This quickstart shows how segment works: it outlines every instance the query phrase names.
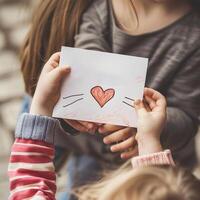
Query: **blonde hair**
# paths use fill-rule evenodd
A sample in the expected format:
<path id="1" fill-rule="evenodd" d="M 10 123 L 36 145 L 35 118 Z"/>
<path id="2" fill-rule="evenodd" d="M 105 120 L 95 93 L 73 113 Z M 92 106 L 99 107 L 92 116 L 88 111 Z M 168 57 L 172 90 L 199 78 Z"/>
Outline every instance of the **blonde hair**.
<path id="1" fill-rule="evenodd" d="M 131 169 L 130 164 L 126 163 L 122 168 L 111 173 L 104 178 L 100 181 L 94 184 L 89 186 L 85 186 L 77 190 L 76 192 L 79 200 L 200 200 L 200 181 L 188 171 L 177 167 L 163 166 L 158 167 L 158 166 L 145 167 L 136 169 Z"/>

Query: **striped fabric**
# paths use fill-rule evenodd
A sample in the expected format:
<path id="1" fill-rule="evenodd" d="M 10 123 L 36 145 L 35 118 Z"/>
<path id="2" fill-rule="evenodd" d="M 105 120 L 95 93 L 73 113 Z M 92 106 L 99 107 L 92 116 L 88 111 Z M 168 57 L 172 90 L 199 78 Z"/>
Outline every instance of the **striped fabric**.
<path id="1" fill-rule="evenodd" d="M 28 140 L 22 139 L 16 139 L 12 149 L 9 166 L 8 167 L 8 173 L 10 180 L 10 195 L 9 199 L 12 200 L 30 200 L 28 199 L 35 200 L 54 200 L 56 191 L 56 176 L 54 170 L 54 166 L 52 161 L 54 156 L 54 146 L 41 141 Z"/>

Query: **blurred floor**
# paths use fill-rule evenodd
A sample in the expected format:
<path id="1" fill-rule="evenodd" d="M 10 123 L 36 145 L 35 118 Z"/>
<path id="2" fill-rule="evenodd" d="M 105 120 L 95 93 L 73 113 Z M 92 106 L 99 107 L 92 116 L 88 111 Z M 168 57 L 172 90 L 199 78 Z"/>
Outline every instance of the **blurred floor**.
<path id="1" fill-rule="evenodd" d="M 20 72 L 20 65 L 18 57 L 20 47 L 28 30 L 28 26 L 30 21 L 32 10 L 34 6 L 39 0 L 0 0 L 0 137 L 1 135 L 0 144 L 0 199 L 3 200 L 7 199 L 8 195 L 8 187 L 7 168 L 8 158 L 12 142 L 13 142 L 13 136 L 16 119 L 20 111 L 22 96 L 23 98 L 24 88 L 22 78 Z M 64 190 L 64 186 L 66 179 L 65 166 L 59 174 L 58 179 L 58 190 L 60 191 Z M 199 141 L 197 146 L 200 146 L 200 136 L 198 140 Z"/>

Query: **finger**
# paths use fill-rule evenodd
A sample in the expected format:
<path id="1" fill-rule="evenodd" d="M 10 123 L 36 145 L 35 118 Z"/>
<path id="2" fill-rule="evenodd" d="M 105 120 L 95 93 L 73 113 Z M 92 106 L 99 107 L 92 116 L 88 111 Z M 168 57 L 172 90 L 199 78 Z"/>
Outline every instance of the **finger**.
<path id="1" fill-rule="evenodd" d="M 112 146 L 111 147 L 111 151 L 114 152 L 119 152 L 120 150 L 120 152 L 128 150 L 130 148 L 135 146 L 136 145 L 136 141 L 134 136 L 131 137 L 124 141 L 120 143 L 116 144 Z"/>
<path id="2" fill-rule="evenodd" d="M 143 102 L 145 108 L 148 113 L 149 111 L 150 113 L 151 109 L 148 103 L 145 98 L 144 96 L 142 103 Z"/>
<path id="3" fill-rule="evenodd" d="M 96 125 L 95 123 L 83 121 L 79 121 L 79 123 L 83 125 L 85 127 L 91 129 L 97 126 Z"/>
<path id="4" fill-rule="evenodd" d="M 137 100 L 134 102 L 134 106 L 137 114 L 140 115 L 138 114 L 143 114 L 147 112 L 146 108 L 145 108 L 144 104 L 141 100 Z"/>
<path id="5" fill-rule="evenodd" d="M 121 153 L 121 158 L 124 159 L 129 159 L 135 156 L 138 156 L 138 149 L 136 146 L 132 151 L 126 152 Z"/>
<path id="6" fill-rule="evenodd" d="M 53 70 L 55 68 L 58 67 L 59 64 L 57 62 L 53 61 L 52 60 L 49 64 L 50 64 Z"/>
<path id="7" fill-rule="evenodd" d="M 87 132 L 87 129 L 81 124 L 77 121 L 73 120 L 70 120 L 64 119 L 64 121 L 78 131 L 83 132 Z"/>
<path id="8" fill-rule="evenodd" d="M 52 82 L 56 84 L 58 83 L 59 85 L 61 80 L 62 82 L 62 79 L 66 77 L 70 72 L 71 70 L 69 66 L 62 66 L 64 67 L 60 67 L 56 68 L 50 72 L 50 75 L 49 73 Z"/>
<path id="9" fill-rule="evenodd" d="M 120 130 L 124 128 L 123 126 L 119 126 L 106 124 L 102 126 L 98 129 L 99 133 L 104 134 L 106 134 L 114 132 Z"/>
<path id="10" fill-rule="evenodd" d="M 112 144 L 112 143 L 121 141 L 126 139 L 136 134 L 136 129 L 130 128 L 126 128 L 122 129 L 111 134 L 105 137 L 104 136 L 103 142 L 106 144 Z"/>
<path id="11" fill-rule="evenodd" d="M 96 132 L 97 128 L 98 128 L 97 124 L 90 122 L 83 121 L 79 121 L 79 123 L 85 127 L 88 131 L 88 132 L 92 133 Z"/>
<path id="12" fill-rule="evenodd" d="M 60 59 L 60 52 L 56 52 L 58 53 L 53 54 L 47 62 L 44 67 L 43 71 L 48 72 L 52 71 L 54 68 L 58 67 Z"/>
<path id="13" fill-rule="evenodd" d="M 167 105 L 167 103 L 165 97 L 161 94 L 160 93 L 160 97 L 156 102 L 156 107 L 152 110 L 156 111 L 160 111 L 165 112 Z"/>
<path id="14" fill-rule="evenodd" d="M 66 120 L 68 123 L 70 125 L 74 128 L 79 130 L 80 132 L 84 132 L 91 133 L 92 134 L 96 132 L 97 128 L 96 127 L 92 128 L 88 127 L 89 126 L 84 126 L 83 123 L 83 121 L 70 120 Z M 86 122 L 84 123 L 88 123 L 90 122 Z"/>
<path id="15" fill-rule="evenodd" d="M 154 89 L 145 87 L 144 91 L 144 95 L 151 97 L 153 96 L 153 95 L 156 91 Z"/>
<path id="16" fill-rule="evenodd" d="M 49 62 L 53 61 L 54 62 L 59 63 L 60 59 L 60 54 L 62 53 L 59 52 L 54 53 L 51 57 L 50 56 Z"/>
<path id="17" fill-rule="evenodd" d="M 159 92 L 153 89 L 149 88 L 145 88 L 144 95 L 149 97 L 153 99 L 156 103 L 156 105 L 162 106 L 166 106 L 166 100 L 164 96 Z"/>
<path id="18" fill-rule="evenodd" d="M 159 92 L 154 90 L 154 89 L 149 88 L 145 88 L 145 92 L 144 93 L 145 97 L 147 96 L 151 98 L 155 101 L 156 105 L 154 108 L 155 109 L 160 111 L 164 111 L 166 108 L 166 100 L 164 96 L 160 93 Z"/>
<path id="19" fill-rule="evenodd" d="M 156 106 L 156 103 L 151 97 L 147 96 L 143 97 L 145 98 L 145 100 L 152 111 Z"/>

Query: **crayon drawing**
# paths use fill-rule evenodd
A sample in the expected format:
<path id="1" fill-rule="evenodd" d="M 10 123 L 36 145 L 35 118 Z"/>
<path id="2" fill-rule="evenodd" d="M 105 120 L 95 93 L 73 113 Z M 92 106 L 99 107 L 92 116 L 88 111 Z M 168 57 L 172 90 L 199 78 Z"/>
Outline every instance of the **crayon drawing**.
<path id="1" fill-rule="evenodd" d="M 101 108 L 105 106 L 105 104 L 107 104 L 113 97 L 114 99 L 115 94 L 115 90 L 111 88 L 104 90 L 103 89 L 101 86 L 96 86 L 92 88 L 90 92 L 91 92 L 91 94 L 100 106 Z"/>

